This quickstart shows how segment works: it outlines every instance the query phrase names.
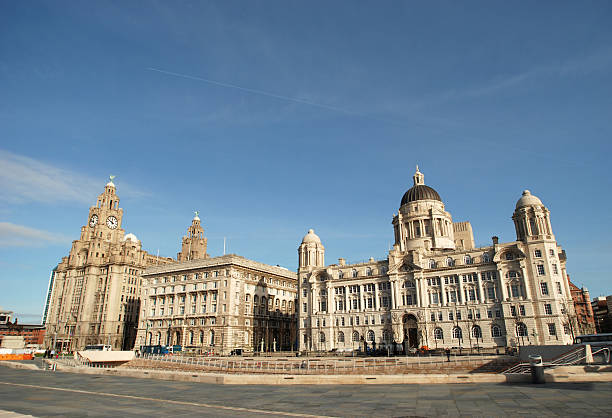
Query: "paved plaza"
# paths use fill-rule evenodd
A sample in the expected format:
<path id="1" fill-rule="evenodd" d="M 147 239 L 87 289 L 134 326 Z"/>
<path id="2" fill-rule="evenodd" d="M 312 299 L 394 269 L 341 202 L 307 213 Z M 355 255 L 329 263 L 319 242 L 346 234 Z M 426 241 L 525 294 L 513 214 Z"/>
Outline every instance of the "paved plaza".
<path id="1" fill-rule="evenodd" d="M 612 383 L 560 383 L 541 385 L 519 384 L 378 385 L 358 386 L 354 385 L 280 386 L 234 386 L 79 374 L 34 370 L 18 370 L 0 366 L 0 411 L 10 411 L 38 417 L 53 416 L 216 416 L 337 416 L 341 417 L 358 416 L 491 416 L 612 416 Z"/>

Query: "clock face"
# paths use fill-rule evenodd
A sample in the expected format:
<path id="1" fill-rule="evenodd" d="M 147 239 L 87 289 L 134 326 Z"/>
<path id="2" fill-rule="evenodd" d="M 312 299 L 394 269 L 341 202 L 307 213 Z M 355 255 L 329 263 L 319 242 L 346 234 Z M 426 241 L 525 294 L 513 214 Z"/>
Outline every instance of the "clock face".
<path id="1" fill-rule="evenodd" d="M 94 214 L 90 219 L 89 224 L 90 227 L 94 227 L 98 222 L 98 215 Z"/>
<path id="2" fill-rule="evenodd" d="M 116 229 L 118 225 L 118 223 L 117 218 L 113 216 L 109 216 L 107 219 L 106 224 L 110 229 Z"/>

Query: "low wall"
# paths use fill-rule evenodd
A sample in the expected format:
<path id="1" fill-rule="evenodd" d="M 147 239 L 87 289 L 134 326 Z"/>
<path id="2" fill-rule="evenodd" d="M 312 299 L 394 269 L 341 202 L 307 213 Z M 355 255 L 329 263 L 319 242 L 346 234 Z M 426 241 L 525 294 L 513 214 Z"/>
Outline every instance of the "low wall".
<path id="1" fill-rule="evenodd" d="M 578 345 L 530 345 L 528 346 L 521 346 L 519 349 L 519 357 L 521 361 L 525 362 L 529 362 L 529 355 L 538 355 L 542 356 L 542 360 L 546 362 L 558 357 L 578 347 Z"/>

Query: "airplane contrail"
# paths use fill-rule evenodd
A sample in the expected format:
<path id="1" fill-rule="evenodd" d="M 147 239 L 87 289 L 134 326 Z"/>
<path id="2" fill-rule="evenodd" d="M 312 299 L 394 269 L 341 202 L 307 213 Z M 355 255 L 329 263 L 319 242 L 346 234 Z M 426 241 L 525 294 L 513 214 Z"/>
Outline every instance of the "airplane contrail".
<path id="1" fill-rule="evenodd" d="M 273 93 L 261 90 L 249 88 L 241 86 L 200 77 L 168 71 L 152 67 L 145 68 L 150 71 L 153 71 L 168 75 L 199 81 L 223 87 L 231 88 L 251 93 L 265 96 L 277 99 L 321 108 L 349 114 L 354 114 L 354 112 L 337 107 L 314 102 L 309 101 L 294 97 L 286 96 Z"/>

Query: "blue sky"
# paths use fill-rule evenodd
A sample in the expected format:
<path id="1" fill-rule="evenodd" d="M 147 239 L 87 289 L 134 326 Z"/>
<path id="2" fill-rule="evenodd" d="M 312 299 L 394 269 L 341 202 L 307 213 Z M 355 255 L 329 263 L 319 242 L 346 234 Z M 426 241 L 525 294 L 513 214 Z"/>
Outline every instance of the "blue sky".
<path id="1" fill-rule="evenodd" d="M 138 236 L 148 251 L 174 257 L 195 209 L 200 211 L 211 255 L 221 255 L 225 236 L 230 251 L 263 262 L 296 268 L 298 243 L 309 228 L 314 228 L 326 247 L 326 261 L 384 258 L 393 237 L 391 219 L 418 163 L 427 183 L 440 193 L 455 221 L 470 220 L 477 244 L 486 245 L 493 234 L 508 242 L 515 239 L 511 215 L 523 189 L 529 188 L 551 211 L 553 230 L 568 254 L 568 270 L 576 284 L 588 287 L 593 296 L 612 293 L 609 263 L 610 245 L 612 78 L 612 4 L 606 1 L 564 2 L 300 2 L 296 1 L 206 2 L 83 2 L 0 2 L 0 306 L 15 311 L 23 322 L 36 322 L 42 311 L 50 270 L 66 255 L 110 173 L 114 175 L 124 214 L 123 227 Z"/>

